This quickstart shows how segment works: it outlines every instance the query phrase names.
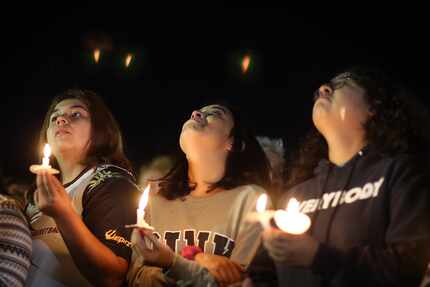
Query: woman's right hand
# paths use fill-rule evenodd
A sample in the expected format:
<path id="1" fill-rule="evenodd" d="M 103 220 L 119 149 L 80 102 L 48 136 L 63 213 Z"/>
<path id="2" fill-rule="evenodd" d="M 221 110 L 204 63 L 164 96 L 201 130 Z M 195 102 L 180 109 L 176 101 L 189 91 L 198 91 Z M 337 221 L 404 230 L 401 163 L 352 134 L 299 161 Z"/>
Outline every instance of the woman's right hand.
<path id="1" fill-rule="evenodd" d="M 222 286 L 232 284 L 241 281 L 243 278 L 244 268 L 238 263 L 233 261 L 226 257 L 217 255 L 202 253 L 198 253 L 195 257 L 195 261 L 199 264 L 207 269 L 211 274 L 219 283 Z"/>
<path id="2" fill-rule="evenodd" d="M 143 257 L 145 262 L 151 265 L 163 268 L 167 268 L 171 266 L 173 262 L 175 255 L 173 251 L 166 245 L 161 242 L 152 234 L 152 230 L 141 228 L 135 228 L 132 233 L 131 240 L 139 249 Z"/>

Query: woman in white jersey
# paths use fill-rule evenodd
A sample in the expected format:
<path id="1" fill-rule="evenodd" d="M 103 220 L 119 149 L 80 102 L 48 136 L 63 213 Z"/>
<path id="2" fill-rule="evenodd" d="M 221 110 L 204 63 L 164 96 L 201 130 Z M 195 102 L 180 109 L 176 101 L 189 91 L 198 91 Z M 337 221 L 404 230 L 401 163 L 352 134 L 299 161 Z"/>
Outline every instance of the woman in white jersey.
<path id="1" fill-rule="evenodd" d="M 26 211 L 31 221 L 33 244 L 32 266 L 26 286 L 118 286 L 123 285 L 131 253 L 129 237 L 130 233 L 123 225 L 135 223 L 135 211 L 137 207 L 139 193 L 130 170 L 130 165 L 123 152 L 121 134 L 117 124 L 109 110 L 98 96 L 92 92 L 81 90 L 68 90 L 54 99 L 46 115 L 40 135 L 40 144 L 48 142 L 52 149 L 53 157 L 50 163 L 61 171 L 58 178 L 45 172 L 37 175 L 37 189 L 30 198 L 35 200 L 28 205 Z"/>
<path id="2" fill-rule="evenodd" d="M 155 265 L 164 269 L 166 277 L 189 282 L 194 285 L 229 284 L 240 281 L 247 265 L 260 242 L 259 231 L 255 227 L 244 223 L 245 216 L 255 209 L 256 200 L 269 180 L 269 164 L 264 153 L 255 138 L 246 131 L 239 115 L 225 105 L 213 104 L 192 112 L 190 119 L 184 123 L 180 137 L 180 146 L 184 154 L 184 159 L 175 166 L 161 181 L 159 193 L 151 197 L 145 218 L 155 229 L 153 235 L 165 244 L 156 242 L 158 247 L 152 250 L 146 249 L 140 236 L 136 239 L 137 245 L 144 248 L 137 248 L 140 258 L 136 259 L 134 268 L 129 273 L 130 284 L 135 286 L 146 280 L 150 281 L 144 265 Z"/>

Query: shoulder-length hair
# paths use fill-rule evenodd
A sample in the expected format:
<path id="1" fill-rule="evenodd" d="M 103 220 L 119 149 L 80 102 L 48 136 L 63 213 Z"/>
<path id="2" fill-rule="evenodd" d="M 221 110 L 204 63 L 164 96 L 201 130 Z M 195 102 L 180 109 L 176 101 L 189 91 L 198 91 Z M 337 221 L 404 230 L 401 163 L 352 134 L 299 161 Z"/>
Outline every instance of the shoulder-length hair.
<path id="1" fill-rule="evenodd" d="M 411 93 L 401 86 L 390 81 L 381 71 L 364 67 L 354 67 L 335 77 L 336 81 L 350 81 L 364 89 L 366 102 L 372 115 L 363 125 L 366 142 L 383 155 L 393 156 L 397 154 L 413 154 L 422 153 L 428 156 L 430 145 L 429 127 L 430 119 L 428 112 Z M 328 158 L 328 147 L 324 138 L 314 127 L 307 135 L 300 146 L 297 155 L 290 161 L 286 185 L 287 189 L 312 177 L 315 169 L 321 159 Z"/>
<path id="2" fill-rule="evenodd" d="M 84 160 L 82 164 L 89 166 L 100 164 L 113 164 L 131 171 L 131 165 L 124 153 L 123 148 L 123 142 L 121 132 L 117 123 L 112 114 L 101 98 L 95 93 L 89 90 L 71 89 L 58 95 L 53 99 L 49 108 L 45 116 L 39 138 L 39 146 L 42 147 L 47 141 L 47 132 L 50 122 L 50 117 L 54 110 L 57 104 L 64 100 L 71 99 L 76 99 L 82 102 L 88 109 L 91 121 L 91 134 L 90 145 Z"/>
<path id="3" fill-rule="evenodd" d="M 225 103 L 218 104 L 228 109 L 233 116 L 234 124 L 229 136 L 233 138 L 233 144 L 232 149 L 227 156 L 225 173 L 221 180 L 213 184 L 208 191 L 209 192 L 217 188 L 231 189 L 241 185 L 254 184 L 264 187 L 268 187 L 269 183 L 270 165 L 265 154 L 254 135 L 245 127 L 244 120 L 237 110 Z M 196 187 L 189 184 L 188 175 L 188 163 L 183 153 L 176 165 L 171 169 L 167 175 L 160 180 L 160 194 L 167 199 L 172 200 L 186 196 Z"/>

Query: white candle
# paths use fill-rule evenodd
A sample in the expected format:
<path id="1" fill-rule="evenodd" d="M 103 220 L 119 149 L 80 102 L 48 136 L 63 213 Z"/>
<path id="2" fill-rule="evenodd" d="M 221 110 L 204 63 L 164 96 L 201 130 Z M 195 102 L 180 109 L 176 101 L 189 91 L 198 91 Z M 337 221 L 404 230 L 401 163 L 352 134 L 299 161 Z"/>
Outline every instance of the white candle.
<path id="1" fill-rule="evenodd" d="M 145 189 L 142 196 L 141 197 L 137 211 L 137 225 L 145 225 L 146 223 L 144 219 L 145 213 L 144 209 L 146 208 L 148 202 L 150 187 L 150 185 L 148 185 Z"/>
<path id="2" fill-rule="evenodd" d="M 252 221 L 258 221 L 264 229 L 266 229 L 270 227 L 270 221 L 274 213 L 270 211 L 266 211 L 266 209 L 268 198 L 267 194 L 261 194 L 257 200 L 256 207 L 257 212 L 251 213 L 249 216 L 249 220 Z"/>
<path id="3" fill-rule="evenodd" d="M 256 209 L 258 213 L 262 213 L 264 212 L 266 208 L 267 202 L 268 197 L 267 194 L 261 194 L 257 200 Z"/>
<path id="4" fill-rule="evenodd" d="M 50 168 L 51 166 L 49 164 L 49 158 L 51 154 L 51 149 L 49 144 L 45 144 L 43 153 L 44 155 L 43 159 L 42 160 L 42 167 L 46 168 Z"/>
<path id="5" fill-rule="evenodd" d="M 288 233 L 297 235 L 306 232 L 309 228 L 311 224 L 310 218 L 305 214 L 299 212 L 299 202 L 295 198 L 291 198 L 289 202 L 286 210 L 278 210 L 275 212 L 274 219 L 277 226 L 282 230 Z"/>
<path id="6" fill-rule="evenodd" d="M 51 149 L 49 145 L 50 144 L 45 144 L 43 152 L 42 164 L 32 165 L 30 167 L 30 171 L 35 174 L 39 174 L 43 171 L 45 171 L 49 173 L 50 174 L 58 174 L 59 172 L 60 171 L 56 169 L 51 167 L 51 166 L 49 163 L 49 158 L 51 154 Z"/>

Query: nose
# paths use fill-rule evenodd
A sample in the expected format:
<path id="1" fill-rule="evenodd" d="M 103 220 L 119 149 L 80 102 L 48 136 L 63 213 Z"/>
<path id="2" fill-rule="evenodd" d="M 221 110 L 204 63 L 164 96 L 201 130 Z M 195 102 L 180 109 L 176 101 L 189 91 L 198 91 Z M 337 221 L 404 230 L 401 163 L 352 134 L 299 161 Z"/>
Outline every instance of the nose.
<path id="1" fill-rule="evenodd" d="M 315 101 L 321 96 L 330 96 L 333 92 L 333 90 L 329 85 L 325 84 L 321 86 L 316 90 L 315 91 L 313 95 L 313 100 Z"/>
<path id="2" fill-rule="evenodd" d="M 67 119 L 65 115 L 58 115 L 56 120 L 56 124 L 57 126 L 61 126 L 67 124 Z"/>
<path id="3" fill-rule="evenodd" d="M 192 115 L 191 116 L 192 119 L 197 121 L 199 122 L 203 120 L 204 118 L 204 114 L 200 111 L 193 111 Z"/>
<path id="4" fill-rule="evenodd" d="M 332 94 L 333 93 L 333 89 L 328 85 L 325 84 L 321 86 L 318 91 L 321 96 L 328 96 Z"/>

